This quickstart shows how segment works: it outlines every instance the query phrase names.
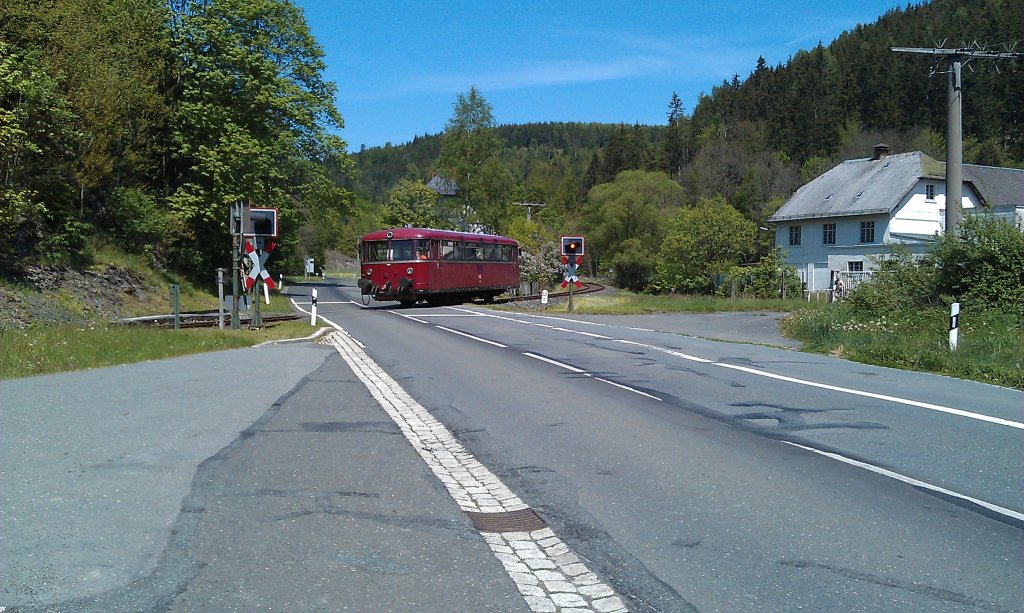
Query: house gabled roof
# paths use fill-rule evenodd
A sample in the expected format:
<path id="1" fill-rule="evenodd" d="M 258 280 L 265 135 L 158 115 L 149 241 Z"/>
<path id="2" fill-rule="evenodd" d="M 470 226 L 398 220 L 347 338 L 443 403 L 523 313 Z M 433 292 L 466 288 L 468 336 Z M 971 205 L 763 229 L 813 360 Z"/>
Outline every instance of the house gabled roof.
<path id="1" fill-rule="evenodd" d="M 963 181 L 972 183 L 983 199 L 986 205 L 990 207 L 1004 207 L 1024 205 L 1024 169 L 971 165 L 963 165 Z"/>
<path id="2" fill-rule="evenodd" d="M 921 178 L 944 179 L 944 165 L 921 152 L 913 152 L 886 156 L 879 159 L 867 158 L 845 161 L 801 187 L 768 221 L 775 222 L 797 219 L 879 214 L 891 213 Z"/>

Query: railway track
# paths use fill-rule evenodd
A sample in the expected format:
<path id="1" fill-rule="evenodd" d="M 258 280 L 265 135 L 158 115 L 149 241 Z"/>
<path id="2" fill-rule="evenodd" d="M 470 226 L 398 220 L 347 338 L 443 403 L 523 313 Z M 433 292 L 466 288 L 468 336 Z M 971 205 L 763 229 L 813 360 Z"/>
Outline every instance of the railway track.
<path id="1" fill-rule="evenodd" d="M 494 303 L 498 304 L 502 304 L 519 302 L 540 301 L 541 295 L 531 295 L 529 296 L 518 296 L 494 299 Z M 604 290 L 603 284 L 583 282 L 583 288 L 573 290 L 573 295 L 577 296 L 585 294 L 594 293 Z M 549 300 L 557 298 L 567 298 L 570 294 L 568 290 L 557 292 L 551 292 L 548 296 Z"/>
<path id="2" fill-rule="evenodd" d="M 193 328 L 214 327 L 218 326 L 218 313 L 183 313 L 180 317 L 179 328 Z M 120 324 L 170 328 L 174 328 L 174 315 L 159 315 L 118 320 Z M 264 324 L 302 319 L 306 316 L 298 314 L 287 314 L 278 313 L 274 314 L 265 314 L 261 316 Z M 241 326 L 248 326 L 251 322 L 251 317 L 240 317 Z M 229 312 L 224 314 L 225 327 L 230 327 L 231 317 Z"/>
<path id="3" fill-rule="evenodd" d="M 180 328 L 193 328 L 214 327 L 218 325 L 218 312 L 204 312 L 202 313 L 186 313 L 180 315 Z M 158 315 L 123 319 L 118 322 L 122 325 L 134 325 L 173 328 L 174 324 L 174 315 Z M 277 314 L 262 314 L 262 320 L 264 324 L 301 319 L 306 316 L 298 314 Z M 529 296 L 517 296 L 494 299 L 493 304 L 502 304 L 540 301 L 541 295 L 531 295 Z M 597 283 L 583 283 L 583 288 L 572 291 L 575 296 L 604 291 L 604 286 Z M 549 300 L 568 297 L 569 290 L 549 293 Z M 243 327 L 250 325 L 251 317 L 241 317 L 240 322 Z M 230 327 L 230 313 L 225 313 L 225 326 Z"/>

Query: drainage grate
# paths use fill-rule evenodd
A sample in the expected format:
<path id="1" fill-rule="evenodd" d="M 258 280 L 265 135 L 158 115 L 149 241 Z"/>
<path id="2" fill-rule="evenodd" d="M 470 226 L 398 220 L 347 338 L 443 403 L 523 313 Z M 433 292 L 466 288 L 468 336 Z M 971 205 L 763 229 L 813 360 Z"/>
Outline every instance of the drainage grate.
<path id="1" fill-rule="evenodd" d="M 530 532 L 548 527 L 531 507 L 515 511 L 491 513 L 466 512 L 476 529 L 483 532 Z"/>

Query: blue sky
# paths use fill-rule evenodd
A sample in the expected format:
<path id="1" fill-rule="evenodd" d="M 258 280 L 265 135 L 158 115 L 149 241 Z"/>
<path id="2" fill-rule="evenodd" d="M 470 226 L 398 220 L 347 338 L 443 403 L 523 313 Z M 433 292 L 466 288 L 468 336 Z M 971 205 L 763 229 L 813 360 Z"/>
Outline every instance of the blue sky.
<path id="1" fill-rule="evenodd" d="M 390 0 L 292 0 L 305 11 L 310 28 L 326 52 L 326 77 L 338 86 L 337 105 L 346 123 L 341 135 L 354 153 L 358 148 L 406 143 L 418 135 L 440 133 L 452 114 L 456 96 L 475 85 L 492 106 L 498 124 L 556 121 L 663 124 L 669 100 L 677 91 L 689 115 L 700 94 L 738 73 L 744 79 L 753 69 L 760 54 L 772 65 L 786 61 L 794 52 L 828 42 L 859 23 L 871 23 L 888 10 L 907 3 L 887 0 L 759 0 L 595 1 L 421 2 Z"/>

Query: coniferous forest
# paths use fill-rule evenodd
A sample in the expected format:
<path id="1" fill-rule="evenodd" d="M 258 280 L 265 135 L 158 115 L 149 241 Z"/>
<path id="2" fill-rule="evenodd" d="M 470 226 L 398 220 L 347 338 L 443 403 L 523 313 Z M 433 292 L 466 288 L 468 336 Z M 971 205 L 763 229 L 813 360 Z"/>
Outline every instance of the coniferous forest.
<path id="1" fill-rule="evenodd" d="M 483 172 L 463 186 L 459 204 L 474 226 L 513 235 L 541 262 L 550 254 L 550 242 L 561 233 L 587 233 L 590 273 L 614 270 L 617 284 L 636 289 L 705 291 L 700 283 L 678 283 L 678 272 L 655 269 L 661 246 L 682 244 L 680 214 L 701 209 L 744 242 L 728 247 L 728 260 L 751 262 L 769 251 L 770 235 L 756 231 L 794 190 L 841 160 L 869 155 L 872 144 L 885 141 L 897 152 L 916 150 L 944 159 L 946 84 L 929 57 L 891 52 L 890 47 L 981 46 L 996 51 L 1024 41 L 1024 3 L 1008 0 L 938 0 L 908 5 L 773 65 L 751 57 L 749 73 L 722 81 L 688 110 L 673 91 L 664 92 L 665 123 L 656 126 L 571 123 L 503 125 L 476 88 L 457 98 L 455 114 L 442 134 L 418 136 L 412 142 L 347 152 L 342 119 L 334 105 L 335 85 L 323 80 L 323 54 L 298 9 L 284 0 L 9 0 L 0 5 L 0 207 L 0 263 L 10 271 L 27 262 L 88 263 L 91 245 L 103 240 L 150 259 L 154 265 L 201 277 L 226 263 L 228 206 L 241 198 L 281 209 L 283 270 L 297 268 L 302 256 L 334 249 L 352 252 L 355 236 L 384 222 L 401 221 L 415 203 L 439 210 L 420 218 L 455 226 L 458 220 L 419 188 L 435 174 L 460 179 L 460 151 L 475 151 Z M 975 60 L 964 70 L 964 161 L 969 163 L 1022 167 L 1024 163 L 1024 65 L 1019 61 Z M 529 223 L 515 202 L 544 202 Z"/>

